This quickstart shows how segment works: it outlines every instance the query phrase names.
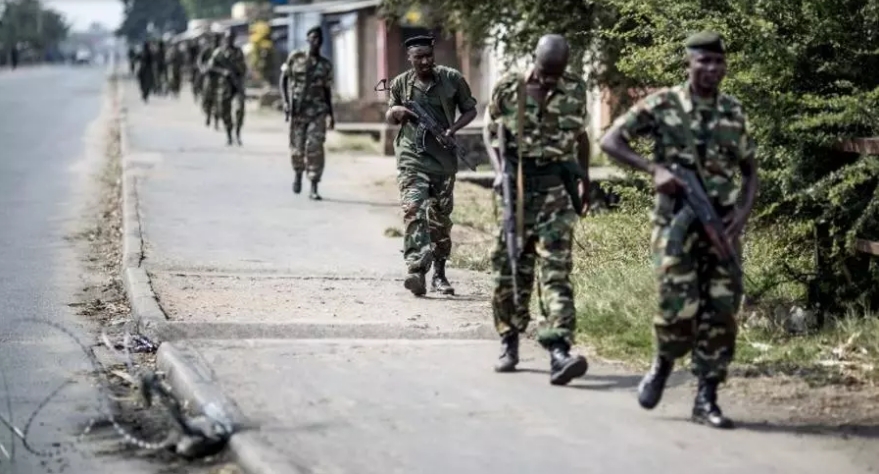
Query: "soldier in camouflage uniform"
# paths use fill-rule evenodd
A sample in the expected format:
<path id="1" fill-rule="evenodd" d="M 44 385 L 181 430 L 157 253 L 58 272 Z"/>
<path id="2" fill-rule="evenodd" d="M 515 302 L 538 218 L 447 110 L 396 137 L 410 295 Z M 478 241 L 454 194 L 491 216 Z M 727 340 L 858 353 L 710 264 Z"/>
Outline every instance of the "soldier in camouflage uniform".
<path id="1" fill-rule="evenodd" d="M 335 124 L 332 100 L 332 87 L 334 79 L 333 65 L 330 60 L 320 55 L 320 51 L 323 41 L 323 34 L 320 27 L 314 27 L 307 32 L 308 49 L 299 50 L 291 52 L 281 69 L 280 88 L 284 97 L 285 112 L 290 117 L 289 142 L 292 166 L 295 174 L 293 192 L 297 194 L 301 193 L 303 172 L 307 170 L 311 184 L 310 199 L 321 200 L 318 189 L 325 165 L 324 146 L 327 129 L 332 130 Z"/>
<path id="2" fill-rule="evenodd" d="M 176 98 L 180 92 L 183 69 L 184 53 L 182 44 L 171 43 L 169 46 L 166 57 L 166 61 L 168 69 L 169 90 Z"/>
<path id="3" fill-rule="evenodd" d="M 201 51 L 205 44 L 204 38 L 194 38 L 189 40 L 187 52 L 187 62 L 189 70 L 189 78 L 194 101 L 195 100 L 198 104 L 199 95 L 201 90 L 201 74 L 199 68 L 199 58 Z"/>
<path id="4" fill-rule="evenodd" d="M 501 357 L 494 369 L 499 372 L 513 372 L 518 362 L 519 335 L 526 330 L 530 320 L 529 303 L 536 273 L 541 296 L 540 307 L 550 324 L 538 333 L 538 342 L 550 353 L 550 384 L 564 385 L 586 373 L 589 364 L 583 355 L 570 356 L 576 322 L 571 280 L 573 228 L 586 208 L 589 158 L 587 89 L 583 80 L 565 73 L 569 55 L 569 45 L 560 35 L 546 35 L 538 41 L 533 65 L 523 73 L 507 73 L 494 86 L 486 113 L 484 137 L 497 177 L 495 189 L 502 187 L 504 179 L 510 180 L 515 200 L 522 200 L 521 229 L 516 241 L 522 241 L 518 256 L 511 256 L 507 250 L 507 233 L 501 228 L 492 257 L 495 280 L 492 302 L 494 321 L 501 340 Z M 513 277 L 519 292 L 518 308 L 513 293 Z M 517 274 L 512 274 L 510 257 L 516 258 Z M 499 150 L 499 134 L 504 133 L 504 151 Z"/>
<path id="5" fill-rule="evenodd" d="M 221 37 L 217 34 L 211 33 L 207 39 L 205 47 L 201 52 L 198 59 L 198 67 L 200 71 L 201 81 L 201 103 L 203 112 L 206 117 L 205 125 L 209 127 L 213 117 L 215 129 L 219 129 L 219 109 L 216 104 L 217 92 L 217 86 L 219 79 L 217 75 L 209 70 L 209 62 L 215 50 L 220 47 Z"/>
<path id="6" fill-rule="evenodd" d="M 403 105 L 411 100 L 420 102 L 446 130 L 446 136 L 452 136 L 476 117 L 476 101 L 465 78 L 455 69 L 434 64 L 433 37 L 419 36 L 405 40 L 411 69 L 391 80 L 389 104 L 386 119 L 391 125 L 402 124 L 394 143 L 398 172 L 398 182 L 404 219 L 404 258 L 409 271 L 404 286 L 417 296 L 426 294 L 425 275 L 433 265 L 432 289 L 443 294 L 455 294 L 445 274 L 445 265 L 451 251 L 451 214 L 453 210 L 453 193 L 458 164 L 457 157 L 440 145 L 436 139 L 428 137 L 425 148 L 421 150 L 416 138 L 417 123 L 414 113 Z M 455 120 L 456 109 L 462 114 Z"/>
<path id="7" fill-rule="evenodd" d="M 225 35 L 225 41 L 223 46 L 215 50 L 209 62 L 209 69 L 219 76 L 217 103 L 226 131 L 228 145 L 232 145 L 232 132 L 234 124 L 237 145 L 243 145 L 240 134 L 244 118 L 245 101 L 244 80 L 247 70 L 246 61 L 242 50 L 235 45 L 235 36 L 230 29 Z M 233 98 L 235 109 L 235 118 L 234 123 L 232 118 Z"/>
<path id="8" fill-rule="evenodd" d="M 755 145 L 751 137 L 747 117 L 740 103 L 733 97 L 719 92 L 718 87 L 726 72 L 725 54 L 721 36 L 712 32 L 703 32 L 690 37 L 686 44 L 690 79 L 683 84 L 654 92 L 634 106 L 617 120 L 602 141 L 602 149 L 618 162 L 652 174 L 657 193 L 653 216 L 654 231 L 651 244 L 659 287 L 660 302 L 654 325 L 657 350 L 653 366 L 639 386 L 639 403 L 647 410 L 658 404 L 675 360 L 692 351 L 691 370 L 698 378 L 698 389 L 692 413 L 693 420 L 721 428 L 733 427 L 732 421 L 725 417 L 716 402 L 718 385 L 726 380 L 728 367 L 734 356 L 737 329 L 735 317 L 741 301 L 741 284 L 726 267 L 719 264 L 718 254 L 696 221 L 680 232 L 674 232 L 682 204 L 680 194 L 685 185 L 666 168 L 672 164 L 692 169 L 700 176 L 703 187 L 727 225 L 727 238 L 738 248 L 740 235 L 754 204 L 757 187 Z M 639 135 L 655 139 L 654 161 L 645 160 L 631 149 L 628 142 Z M 740 203 L 734 179 L 737 168 L 743 176 L 744 198 Z M 671 248 L 683 249 L 676 253 Z"/>

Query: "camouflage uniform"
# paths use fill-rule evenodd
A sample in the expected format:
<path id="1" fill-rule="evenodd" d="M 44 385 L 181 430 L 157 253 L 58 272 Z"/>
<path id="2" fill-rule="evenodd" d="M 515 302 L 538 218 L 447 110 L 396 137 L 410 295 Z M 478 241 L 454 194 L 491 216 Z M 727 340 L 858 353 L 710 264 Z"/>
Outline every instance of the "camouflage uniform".
<path id="1" fill-rule="evenodd" d="M 168 66 L 169 88 L 172 93 L 176 95 L 180 93 L 182 75 L 183 59 L 182 53 L 178 45 L 171 45 L 166 54 L 166 61 Z"/>
<path id="2" fill-rule="evenodd" d="M 231 133 L 234 125 L 239 134 L 244 119 L 245 107 L 245 96 L 243 88 L 244 77 L 247 70 L 246 61 L 242 50 L 236 46 L 228 47 L 224 45 L 214 51 L 209 63 L 209 67 L 214 69 L 229 72 L 229 77 L 218 75 L 217 94 L 217 104 L 219 108 L 219 112 L 227 132 Z M 232 104 L 235 98 L 235 121 L 232 120 Z"/>
<path id="3" fill-rule="evenodd" d="M 521 153 L 524 181 L 524 232 L 518 265 L 517 283 L 520 296 L 520 308 L 515 307 L 510 263 L 503 228 L 499 231 L 492 257 L 495 280 L 492 303 L 495 326 L 501 336 L 525 331 L 530 321 L 529 306 L 536 271 L 541 298 L 540 307 L 549 322 L 548 327 L 539 331 L 538 340 L 546 349 L 559 342 L 572 345 L 576 321 L 572 284 L 569 278 L 572 267 L 572 250 L 573 228 L 579 217 L 561 177 L 561 167 L 576 164 L 578 155 L 578 136 L 583 133 L 588 122 L 587 89 L 584 82 L 576 77 L 565 75 L 559 81 L 555 90 L 550 92 L 541 115 L 538 102 L 526 95 Z M 502 123 L 507 133 L 505 158 L 507 179 L 514 179 L 519 154 L 517 137 L 518 93 L 523 74 L 511 73 L 501 78 L 494 87 L 485 116 L 494 147 L 498 146 L 498 124 Z"/>
<path id="4" fill-rule="evenodd" d="M 323 56 L 314 57 L 306 50 L 299 50 L 291 53 L 286 60 L 283 74 L 287 76 L 291 111 L 289 142 L 292 166 L 295 172 L 300 173 L 307 169 L 308 179 L 317 184 L 321 179 L 325 164 L 324 147 L 326 136 L 326 121 L 331 108 L 325 97 L 325 90 L 332 87 L 334 79 L 333 64 Z"/>
<path id="5" fill-rule="evenodd" d="M 201 103 L 203 112 L 206 116 L 209 122 L 211 117 L 218 118 L 218 112 L 216 104 L 218 78 L 216 74 L 210 72 L 205 69 L 200 72 L 201 80 Z M 207 44 L 200 54 L 198 62 L 199 66 L 206 68 L 214 51 L 212 44 Z"/>
<path id="6" fill-rule="evenodd" d="M 672 360 L 682 357 L 692 350 L 692 372 L 702 379 L 725 380 L 728 366 L 733 358 L 737 331 L 735 316 L 741 300 L 740 282 L 734 282 L 730 273 L 718 263 L 717 254 L 697 225 L 675 232 L 674 216 L 680 207 L 678 200 L 658 193 L 652 217 L 654 226 L 651 242 L 654 266 L 658 279 L 660 300 L 658 313 L 654 320 L 655 336 L 659 355 Z M 655 139 L 655 162 L 666 166 L 674 163 L 698 170 L 709 196 L 722 218 L 732 210 L 738 198 L 738 189 L 732 177 L 742 161 L 755 154 L 755 144 L 748 134 L 747 117 L 739 102 L 729 95 L 719 94 L 715 103 L 691 96 L 689 84 L 685 84 L 657 91 L 642 100 L 615 121 L 626 141 L 641 135 Z M 682 112 L 688 115 L 698 159 L 688 151 L 686 136 L 682 131 Z M 682 253 L 678 256 L 668 250 L 682 243 Z"/>
<path id="7" fill-rule="evenodd" d="M 415 136 L 417 124 L 407 121 L 402 125 L 394 142 L 398 173 L 398 184 L 404 221 L 404 257 L 410 273 L 427 273 L 433 261 L 446 260 L 451 252 L 450 232 L 452 227 L 453 193 L 458 164 L 457 157 L 440 145 L 436 140 L 428 139 L 424 152 L 417 152 Z M 422 104 L 445 129 L 451 127 L 455 121 L 455 107 L 462 114 L 474 109 L 476 101 L 465 78 L 457 70 L 439 65 L 434 67 L 434 81 L 424 89 L 417 83 L 414 70 L 410 70 L 399 75 L 391 81 L 388 108 L 401 105 L 408 100 L 415 100 Z M 427 200 L 432 200 L 428 210 Z"/>

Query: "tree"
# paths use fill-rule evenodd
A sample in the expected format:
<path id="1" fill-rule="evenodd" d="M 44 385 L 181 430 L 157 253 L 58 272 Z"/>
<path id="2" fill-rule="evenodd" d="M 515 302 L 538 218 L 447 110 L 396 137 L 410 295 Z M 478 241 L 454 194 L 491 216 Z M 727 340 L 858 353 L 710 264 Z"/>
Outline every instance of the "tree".
<path id="1" fill-rule="evenodd" d="M 577 52 L 588 58 L 597 69 L 590 79 L 614 92 L 622 108 L 630 103 L 630 91 L 674 84 L 684 80 L 683 43 L 688 34 L 704 29 L 714 29 L 724 34 L 728 49 L 729 73 L 723 87 L 741 100 L 749 114 L 752 131 L 758 142 L 762 184 L 755 222 L 759 226 L 784 226 L 785 232 L 777 235 L 790 257 L 804 257 L 813 251 L 815 226 L 826 227 L 830 237 L 818 244 L 827 261 L 817 282 L 823 306 L 837 309 L 854 302 L 879 307 L 879 263 L 852 251 L 854 238 L 879 240 L 879 158 L 841 152 L 835 148 L 840 139 L 879 135 L 879 78 L 876 74 L 879 56 L 879 0 L 563 0 L 554 2 L 551 9 L 542 0 L 516 0 L 506 3 L 459 0 L 387 0 L 386 14 L 392 17 L 411 4 L 430 5 L 433 22 L 459 29 L 474 43 L 502 41 L 513 54 L 529 53 L 538 35 L 552 31 L 567 36 Z M 787 262 L 779 262 L 778 272 L 790 272 Z"/>
<path id="2" fill-rule="evenodd" d="M 186 30 L 188 18 L 179 0 L 122 0 L 124 7 L 124 20 L 117 32 L 118 36 L 123 36 L 130 42 L 140 42 L 152 35 L 158 36 L 166 32 L 178 33 Z"/>
<path id="3" fill-rule="evenodd" d="M 13 45 L 19 44 L 38 53 L 40 57 L 44 57 L 46 52 L 54 48 L 68 36 L 69 26 L 62 15 L 53 10 L 43 8 L 39 0 L 16 0 L 8 3 L 0 19 L 0 40 L 8 49 Z"/>
<path id="4" fill-rule="evenodd" d="M 230 17 L 232 6 L 239 0 L 181 0 L 186 11 L 190 18 L 198 18 L 213 19 Z"/>

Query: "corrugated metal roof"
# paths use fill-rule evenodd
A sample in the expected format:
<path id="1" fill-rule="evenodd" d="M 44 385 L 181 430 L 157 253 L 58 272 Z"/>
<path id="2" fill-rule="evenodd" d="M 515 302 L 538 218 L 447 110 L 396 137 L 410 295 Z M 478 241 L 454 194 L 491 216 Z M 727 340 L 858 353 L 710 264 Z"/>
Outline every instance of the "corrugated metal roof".
<path id="1" fill-rule="evenodd" d="M 330 1 L 298 5 L 283 5 L 274 7 L 274 12 L 280 14 L 302 13 L 309 12 L 334 13 L 341 13 L 379 6 L 382 0 L 342 0 L 340 1 Z"/>

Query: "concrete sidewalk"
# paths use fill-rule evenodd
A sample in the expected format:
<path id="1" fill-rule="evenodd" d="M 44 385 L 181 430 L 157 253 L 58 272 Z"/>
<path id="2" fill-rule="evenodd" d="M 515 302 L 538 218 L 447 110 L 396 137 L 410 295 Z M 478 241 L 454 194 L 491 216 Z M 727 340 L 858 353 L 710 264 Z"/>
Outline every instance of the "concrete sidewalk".
<path id="1" fill-rule="evenodd" d="M 459 271 L 450 272 L 459 296 L 414 298 L 402 287 L 401 239 L 384 236 L 387 228 L 400 228 L 392 158 L 330 155 L 319 203 L 292 194 L 284 121 L 275 114 L 249 113 L 241 147 L 227 147 L 222 133 L 206 128 L 193 101 L 158 98 L 143 106 L 129 83 L 126 194 L 128 288 L 137 314 L 168 340 L 160 350 L 160 364 L 176 387 L 199 404 L 220 403 L 243 429 L 233 437 L 231 449 L 248 472 L 281 473 L 577 473 L 694 472 L 731 473 L 861 473 L 879 465 L 877 452 L 837 440 L 773 432 L 749 417 L 746 407 L 729 400 L 727 412 L 744 426 L 734 432 L 718 432 L 686 423 L 692 392 L 685 377 L 676 377 L 666 403 L 652 414 L 640 410 L 633 395 L 639 376 L 594 363 L 587 377 L 564 388 L 549 386 L 547 356 L 528 344 L 518 374 L 497 375 L 491 369 L 499 349 L 490 322 L 488 275 Z"/>

